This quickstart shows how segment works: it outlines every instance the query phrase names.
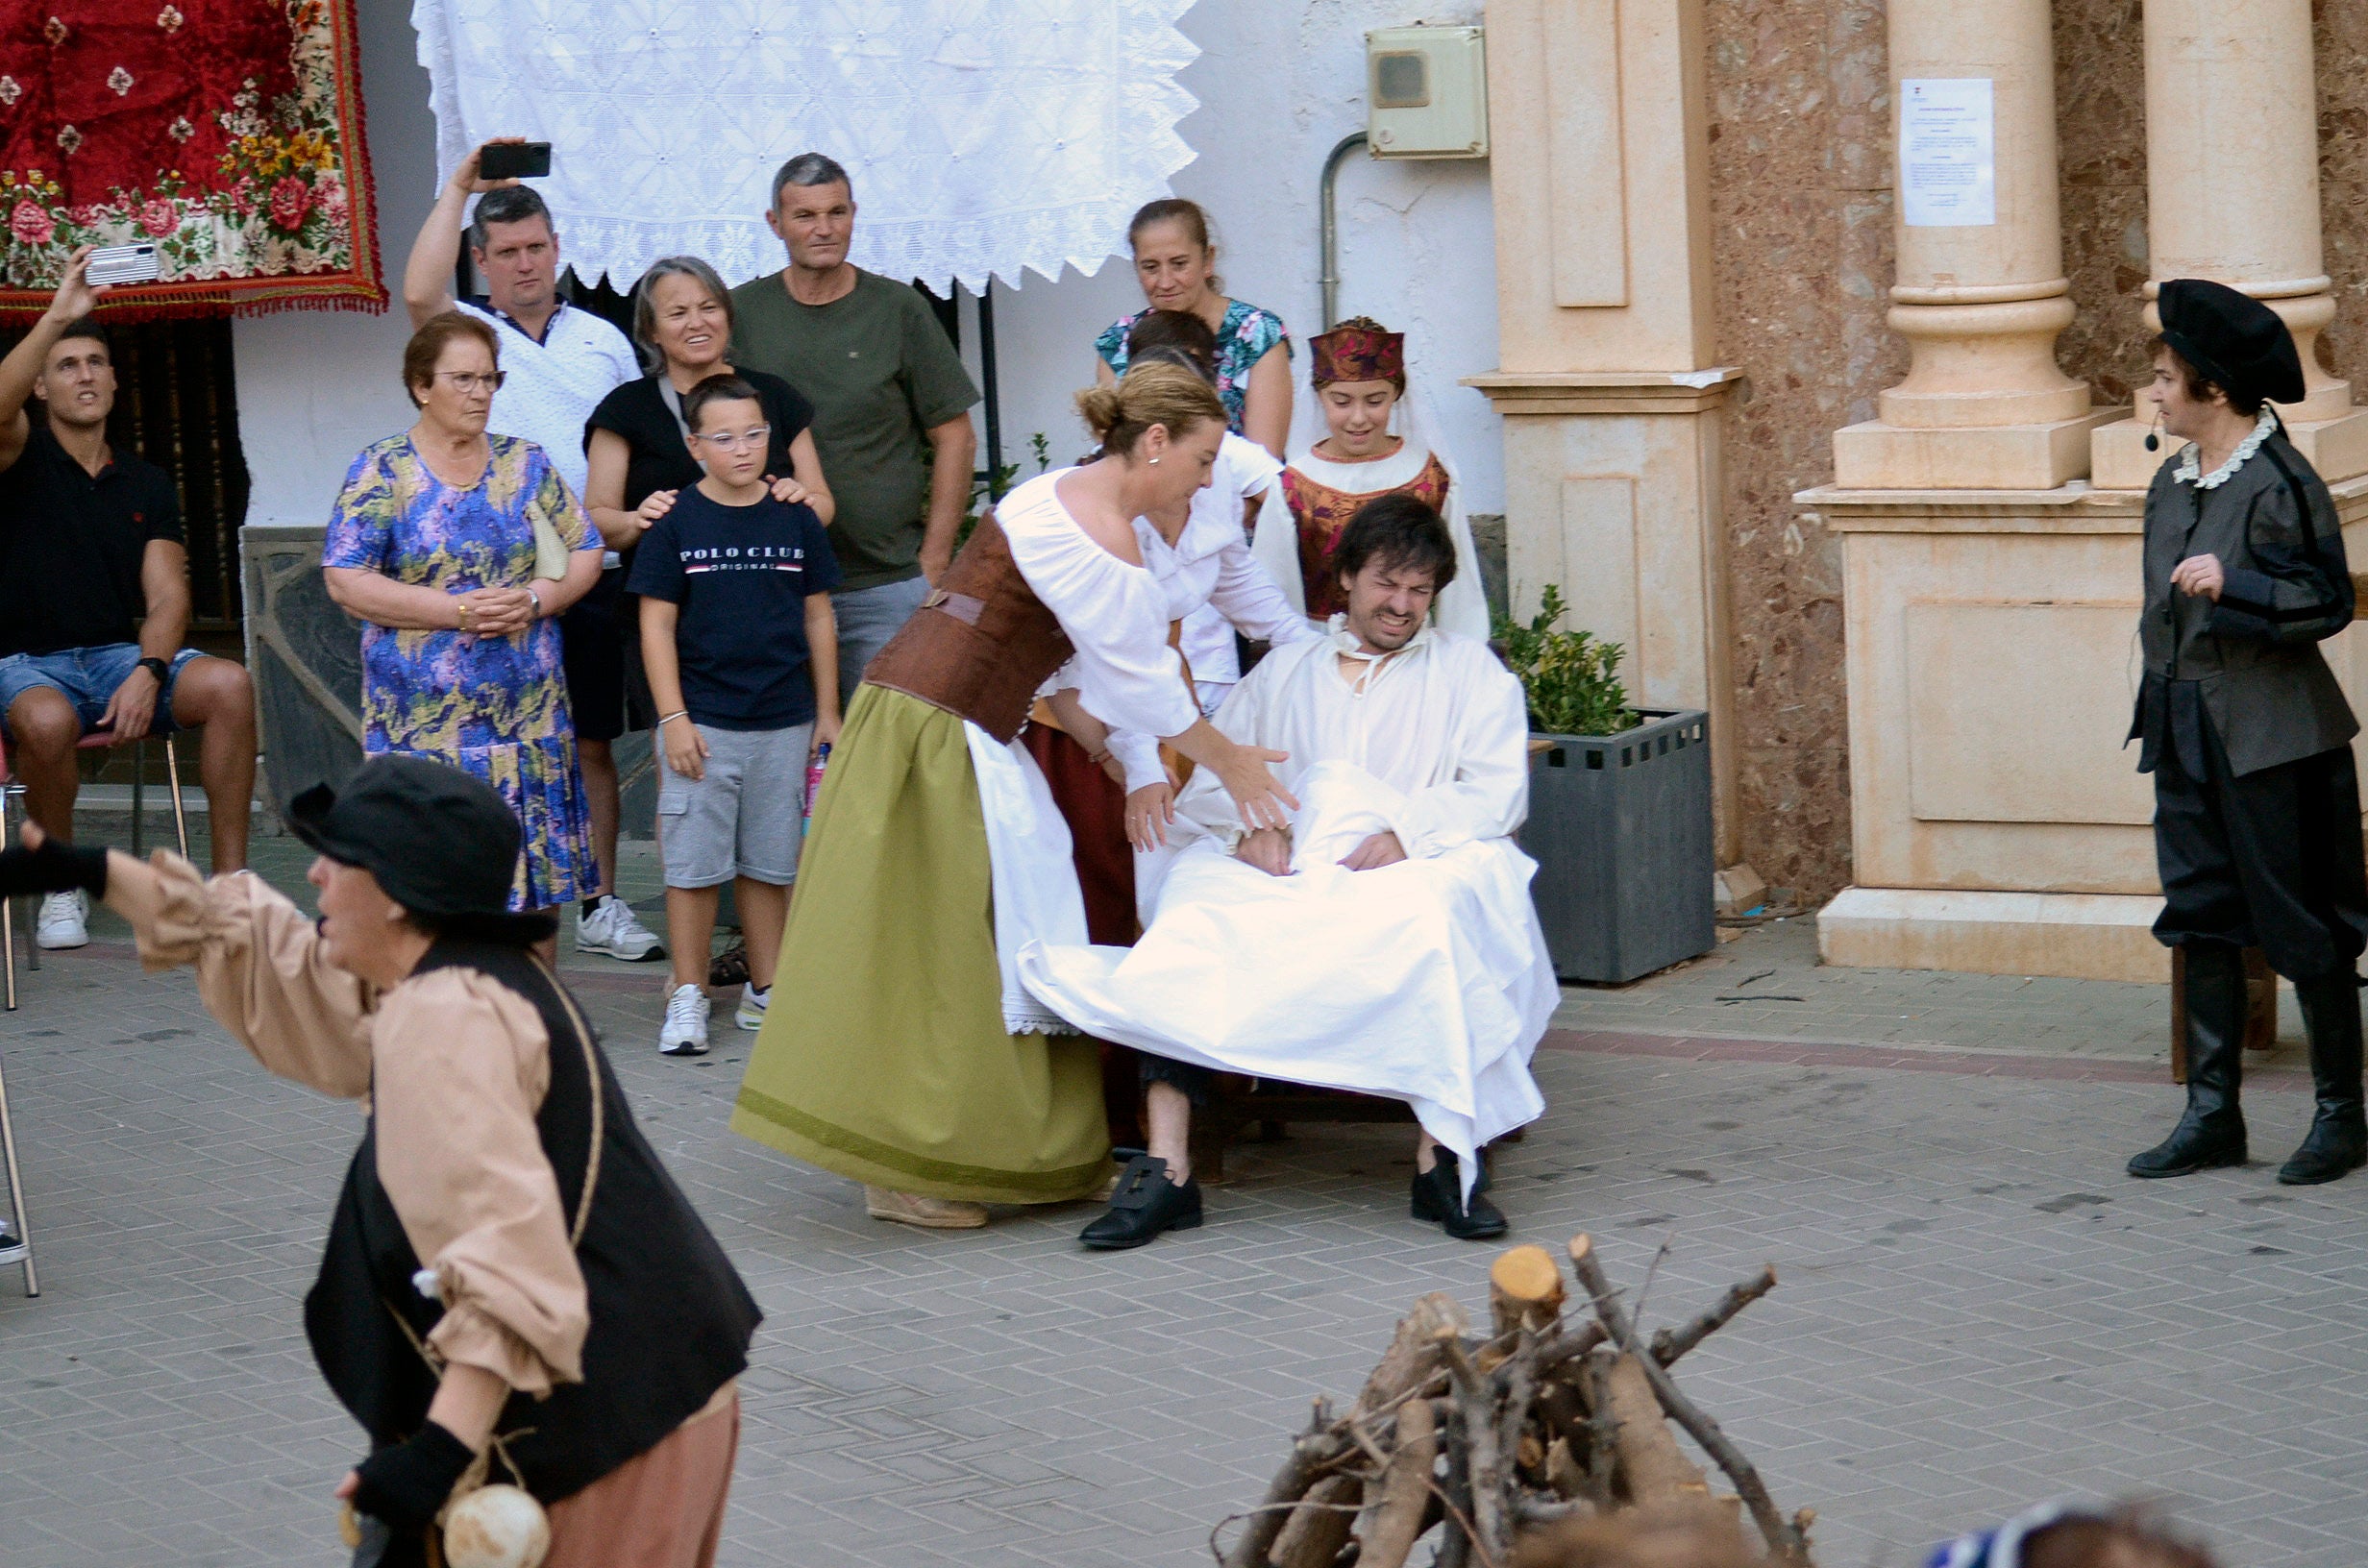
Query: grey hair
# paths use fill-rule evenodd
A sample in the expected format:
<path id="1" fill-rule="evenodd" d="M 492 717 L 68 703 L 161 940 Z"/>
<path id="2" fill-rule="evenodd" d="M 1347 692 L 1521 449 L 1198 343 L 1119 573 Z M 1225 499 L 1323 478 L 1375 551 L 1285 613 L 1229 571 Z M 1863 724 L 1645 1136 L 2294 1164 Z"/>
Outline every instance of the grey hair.
<path id="1" fill-rule="evenodd" d="M 490 242 L 489 224 L 524 222 L 539 216 L 555 236 L 555 228 L 549 208 L 539 193 L 529 185 L 503 186 L 486 193 L 479 200 L 467 231 L 467 240 L 473 251 L 481 253 L 488 248 Z"/>
<path id="2" fill-rule="evenodd" d="M 816 152 L 807 152 L 792 158 L 777 169 L 772 182 L 772 205 L 777 210 L 782 191 L 789 186 L 809 187 L 839 184 L 847 186 L 851 200 L 851 182 L 844 167 L 828 156 Z"/>
<path id="3" fill-rule="evenodd" d="M 713 267 L 702 258 L 687 255 L 662 257 L 652 264 L 633 287 L 633 335 L 646 370 L 654 375 L 664 368 L 663 354 L 654 341 L 655 317 L 653 297 L 655 282 L 667 276 L 684 276 L 694 279 L 719 303 L 727 318 L 728 333 L 737 327 L 730 293 Z"/>

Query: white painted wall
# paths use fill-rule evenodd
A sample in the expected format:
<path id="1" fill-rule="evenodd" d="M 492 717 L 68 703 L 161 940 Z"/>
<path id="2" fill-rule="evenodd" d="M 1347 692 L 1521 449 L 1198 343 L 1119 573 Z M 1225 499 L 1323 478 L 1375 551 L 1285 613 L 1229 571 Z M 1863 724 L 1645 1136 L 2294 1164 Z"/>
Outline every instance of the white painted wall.
<path id="1" fill-rule="evenodd" d="M 1365 123 L 1364 31 L 1419 21 L 1462 25 L 1481 21 L 1481 0 L 1200 0 L 1181 25 L 1204 52 L 1180 78 L 1201 105 L 1179 128 L 1198 157 L 1175 177 L 1175 188 L 1214 214 L 1227 290 L 1282 315 L 1298 341 L 1319 329 L 1318 177 L 1330 147 Z M 1341 315 L 1368 314 L 1408 333 L 1411 368 L 1429 387 L 1474 511 L 1504 510 L 1500 422 L 1481 395 L 1455 382 L 1497 364 L 1492 221 L 1486 161 L 1380 163 L 1357 156 L 1340 177 Z M 410 422 L 397 369 L 407 325 L 398 305 L 383 316 L 311 311 L 240 320 L 234 327 L 242 435 L 255 481 L 249 521 L 321 522 L 356 452 Z M 1143 302 L 1122 257 L 1088 277 L 1070 270 L 1056 282 L 1029 275 L 1019 288 L 995 287 L 1004 456 L 1028 471 L 1026 435 L 1047 431 L 1055 462 L 1072 460 L 1086 442 L 1070 396 L 1093 380 L 1093 336 Z M 434 193 L 433 127 L 404 6 L 360 7 L 364 85 L 383 261 L 392 285 Z M 966 309 L 963 348 L 976 374 L 976 336 Z M 1303 346 L 1295 361 L 1300 397 L 1307 395 Z"/>
<path id="2" fill-rule="evenodd" d="M 1305 336 L 1320 330 L 1319 181 L 1324 158 L 1341 137 L 1366 125 L 1364 31 L 1417 22 L 1465 26 L 1482 21 L 1479 0 L 1420 5 L 1419 0 L 1200 0 L 1181 25 L 1204 52 L 1179 78 L 1201 105 L 1179 128 L 1198 157 L 1173 179 L 1177 193 L 1202 203 L 1215 219 L 1227 292 L 1281 314 L 1297 341 L 1297 396 L 1307 398 Z M 1356 155 L 1339 176 L 1340 315 L 1368 314 L 1407 334 L 1411 368 L 1429 387 L 1474 511 L 1502 512 L 1504 490 L 1500 422 L 1482 394 L 1456 384 L 1460 378 L 1498 364 L 1492 215 L 1486 161 L 1380 162 Z M 1143 305 L 1122 257 L 1089 278 L 1069 270 L 1057 283 L 1030 275 L 1017 290 L 996 285 L 995 303 L 1006 461 L 1024 459 L 1029 431 L 1048 431 L 1056 462 L 1074 457 L 1086 441 L 1069 398 L 1093 378 L 1092 339 L 1107 323 Z"/>
<path id="3" fill-rule="evenodd" d="M 325 523 L 349 464 L 364 445 L 409 426 L 415 416 L 401 385 L 400 359 L 410 328 L 398 298 L 384 313 L 301 310 L 235 320 L 233 331 L 241 437 L 253 482 L 249 523 Z M 381 257 L 390 293 L 399 295 L 401 267 L 435 195 L 432 119 L 428 109 L 428 77 L 415 61 L 415 38 L 403 5 L 373 3 L 358 7 L 366 130 L 376 187 Z"/>

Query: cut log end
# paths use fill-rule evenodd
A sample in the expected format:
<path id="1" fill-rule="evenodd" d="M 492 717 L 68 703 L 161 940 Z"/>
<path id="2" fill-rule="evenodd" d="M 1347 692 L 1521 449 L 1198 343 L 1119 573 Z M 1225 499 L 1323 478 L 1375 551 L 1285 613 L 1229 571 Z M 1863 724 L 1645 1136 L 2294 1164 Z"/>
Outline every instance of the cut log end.
<path id="1" fill-rule="evenodd" d="M 1563 1275 L 1553 1257 L 1540 1246 L 1524 1245 L 1510 1249 L 1497 1258 L 1490 1270 L 1492 1287 L 1512 1299 L 1528 1303 L 1558 1301 L 1564 1296 Z"/>

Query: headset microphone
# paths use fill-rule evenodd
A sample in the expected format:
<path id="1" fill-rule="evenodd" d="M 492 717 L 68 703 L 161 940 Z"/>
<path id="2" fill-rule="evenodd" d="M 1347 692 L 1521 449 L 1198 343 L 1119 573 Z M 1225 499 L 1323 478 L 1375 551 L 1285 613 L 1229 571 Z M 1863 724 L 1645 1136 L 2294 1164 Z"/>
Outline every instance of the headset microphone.
<path id="1" fill-rule="evenodd" d="M 2150 453 L 2159 452 L 2161 444 L 2159 432 L 2161 420 L 2161 416 L 2158 408 L 2155 427 L 2144 438 L 2145 449 Z"/>

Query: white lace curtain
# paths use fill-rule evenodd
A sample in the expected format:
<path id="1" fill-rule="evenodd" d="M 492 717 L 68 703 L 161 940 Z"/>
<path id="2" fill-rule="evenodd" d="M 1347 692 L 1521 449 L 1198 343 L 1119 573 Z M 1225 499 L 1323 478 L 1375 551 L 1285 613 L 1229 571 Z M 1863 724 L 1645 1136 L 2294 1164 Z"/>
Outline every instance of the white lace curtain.
<path id="1" fill-rule="evenodd" d="M 1196 104 L 1173 77 L 1198 51 L 1174 26 L 1191 0 L 413 0 L 420 61 L 429 70 L 444 175 L 482 139 L 507 134 L 554 143 L 553 175 L 535 183 L 555 214 L 566 257 L 581 275 L 627 285 L 659 256 L 702 255 L 734 283 L 782 265 L 783 251 L 763 221 L 772 172 L 791 155 L 822 151 L 849 168 L 859 208 L 852 260 L 891 278 L 983 285 L 990 273 L 1016 284 L 1024 268 L 1053 278 L 1066 262 L 1090 273 L 1122 245 L 1125 220 L 1139 204 L 1170 193 L 1169 177 L 1194 157 L 1174 127 Z"/>

